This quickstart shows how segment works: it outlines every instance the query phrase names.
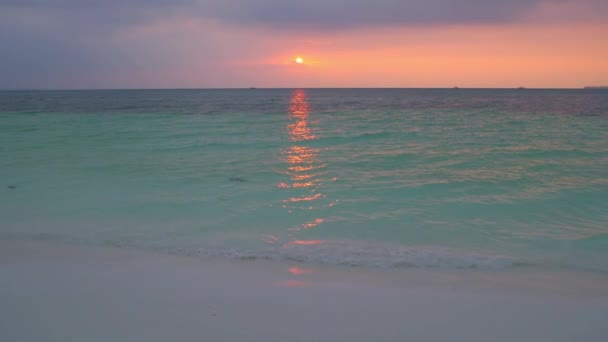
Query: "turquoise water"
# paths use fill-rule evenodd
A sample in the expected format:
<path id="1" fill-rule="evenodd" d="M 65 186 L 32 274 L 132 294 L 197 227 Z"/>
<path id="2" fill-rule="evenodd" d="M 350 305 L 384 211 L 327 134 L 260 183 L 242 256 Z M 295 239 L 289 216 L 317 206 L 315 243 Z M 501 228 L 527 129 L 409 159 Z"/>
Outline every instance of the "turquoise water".
<path id="1" fill-rule="evenodd" d="M 509 269 L 515 267 L 543 267 L 608 271 L 608 91 L 596 90 L 354 89 L 256 89 L 244 90 L 0 91 L 0 238 L 39 239 L 152 249 L 176 253 L 235 258 L 261 258 L 371 267 L 405 267 Z"/>

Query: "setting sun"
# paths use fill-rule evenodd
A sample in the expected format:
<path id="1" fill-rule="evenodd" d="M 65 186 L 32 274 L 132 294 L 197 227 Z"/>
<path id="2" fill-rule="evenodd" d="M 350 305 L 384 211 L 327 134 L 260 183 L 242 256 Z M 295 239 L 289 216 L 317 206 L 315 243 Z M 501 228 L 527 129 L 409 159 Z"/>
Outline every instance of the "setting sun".
<path id="1" fill-rule="evenodd" d="M 301 57 L 297 57 L 295 60 L 296 63 L 301 64 L 303 63 L 303 59 Z"/>

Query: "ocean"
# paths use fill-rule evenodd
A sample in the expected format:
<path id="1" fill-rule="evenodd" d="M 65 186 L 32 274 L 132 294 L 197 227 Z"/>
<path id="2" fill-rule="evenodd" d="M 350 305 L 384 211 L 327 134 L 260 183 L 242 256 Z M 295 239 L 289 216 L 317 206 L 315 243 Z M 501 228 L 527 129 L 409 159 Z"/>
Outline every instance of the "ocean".
<path id="1" fill-rule="evenodd" d="M 220 89 L 200 90 L 0 91 L 0 239 L 52 240 L 77 244 L 110 246 L 233 259 L 258 259 L 371 268 L 479 269 L 501 271 L 523 268 L 608 272 L 608 90 L 473 89 Z"/>

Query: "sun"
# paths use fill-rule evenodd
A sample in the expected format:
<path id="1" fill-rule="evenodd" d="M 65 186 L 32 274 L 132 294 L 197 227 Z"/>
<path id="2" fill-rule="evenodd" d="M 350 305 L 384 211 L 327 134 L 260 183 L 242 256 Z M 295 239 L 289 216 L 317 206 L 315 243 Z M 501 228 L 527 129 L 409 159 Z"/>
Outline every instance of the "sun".
<path id="1" fill-rule="evenodd" d="M 303 58 L 299 57 L 298 56 L 295 60 L 295 62 L 299 64 L 303 64 L 304 60 L 303 62 Z"/>

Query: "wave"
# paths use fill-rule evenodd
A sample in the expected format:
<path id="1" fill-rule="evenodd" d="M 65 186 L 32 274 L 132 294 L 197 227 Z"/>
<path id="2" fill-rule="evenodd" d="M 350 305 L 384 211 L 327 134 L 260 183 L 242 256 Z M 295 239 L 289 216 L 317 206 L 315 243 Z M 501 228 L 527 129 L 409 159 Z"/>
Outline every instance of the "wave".
<path id="1" fill-rule="evenodd" d="M 404 246 L 381 242 L 338 240 L 292 240 L 283 244 L 274 244 L 277 240 L 270 241 L 265 247 L 255 247 L 249 248 L 232 243 L 225 244 L 169 238 L 165 239 L 141 239 L 141 237 L 122 237 L 80 236 L 80 237 L 49 233 L 26 234 L 22 233 L 0 233 L 0 239 L 11 240 L 28 240 L 64 243 L 77 245 L 100 246 L 131 249 L 186 256 L 230 260 L 263 260 L 281 262 L 294 262 L 308 264 L 384 269 L 470 270 L 503 271 L 514 269 L 542 269 L 584 271 L 604 274 L 608 274 L 604 261 L 578 257 L 574 254 L 568 253 L 537 258 L 516 257 L 499 253 L 483 252 L 437 245 L 422 245 Z M 583 250 L 588 250 L 591 244 L 596 247 L 605 247 L 608 240 L 608 234 L 600 234 L 589 239 L 573 240 L 574 244 L 585 244 Z"/>
<path id="2" fill-rule="evenodd" d="M 285 261 L 325 265 L 388 269 L 397 268 L 410 268 L 452 270 L 477 269 L 482 270 L 506 270 L 522 263 L 511 256 L 487 254 L 433 245 L 417 246 L 401 246 L 382 243 L 335 240 L 293 240 L 282 245 L 248 249 L 234 246 L 201 244 L 183 241 L 145 241 L 129 239 L 122 240 L 114 239 L 98 241 L 88 238 L 77 238 L 55 234 L 40 233 L 36 234 L 0 234 L 0 239 L 13 240 L 29 240 L 67 243 L 71 244 L 131 248 L 185 256 L 214 258 L 234 260 L 256 260 Z"/>
<path id="3" fill-rule="evenodd" d="M 375 243 L 370 243 L 343 241 L 296 240 L 280 246 L 258 250 L 249 250 L 230 247 L 172 248 L 168 251 L 173 254 L 226 258 L 236 260 L 261 260 L 284 261 L 340 266 L 364 267 L 390 269 L 395 268 L 411 268 L 453 270 L 471 269 L 490 270 L 502 270 L 510 268 L 519 263 L 514 258 L 507 256 L 486 254 L 461 250 L 439 246 L 398 246 Z"/>

